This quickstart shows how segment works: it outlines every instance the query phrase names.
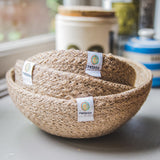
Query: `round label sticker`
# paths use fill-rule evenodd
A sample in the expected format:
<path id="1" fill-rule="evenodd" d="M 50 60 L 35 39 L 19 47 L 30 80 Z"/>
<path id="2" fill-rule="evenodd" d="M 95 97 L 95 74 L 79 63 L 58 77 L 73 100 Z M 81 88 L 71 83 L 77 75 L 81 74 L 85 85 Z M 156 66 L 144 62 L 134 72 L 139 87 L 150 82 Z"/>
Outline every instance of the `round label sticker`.
<path id="1" fill-rule="evenodd" d="M 93 65 L 100 63 L 99 62 L 99 57 L 97 55 L 93 55 L 91 58 L 91 61 Z"/>
<path id="2" fill-rule="evenodd" d="M 83 102 L 81 105 L 81 109 L 84 111 L 86 111 L 90 109 L 90 106 L 88 102 Z"/>

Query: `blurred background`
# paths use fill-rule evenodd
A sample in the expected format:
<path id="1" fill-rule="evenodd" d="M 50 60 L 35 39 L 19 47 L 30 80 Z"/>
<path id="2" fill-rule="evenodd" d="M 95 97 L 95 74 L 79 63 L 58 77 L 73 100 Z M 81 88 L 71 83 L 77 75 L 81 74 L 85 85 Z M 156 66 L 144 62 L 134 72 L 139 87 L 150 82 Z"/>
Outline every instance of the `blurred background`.
<path id="1" fill-rule="evenodd" d="M 57 12 L 58 5 L 72 6 L 72 5 L 103 6 L 106 10 L 110 10 L 114 9 L 118 18 L 119 27 L 119 35 L 136 35 L 139 28 L 155 28 L 157 36 L 160 38 L 160 30 L 158 18 L 159 12 L 158 10 L 159 6 L 159 1 L 153 0 L 0 0 L 0 43 L 11 41 L 13 41 L 24 38 L 48 33 L 55 33 L 55 16 Z"/>
<path id="2" fill-rule="evenodd" d="M 62 0 L 0 0 L 0 42 L 14 41 L 15 40 L 33 36 L 37 35 L 44 34 L 51 32 L 54 32 L 54 19 L 55 15 L 57 12 L 57 8 L 59 4 L 62 4 Z"/>

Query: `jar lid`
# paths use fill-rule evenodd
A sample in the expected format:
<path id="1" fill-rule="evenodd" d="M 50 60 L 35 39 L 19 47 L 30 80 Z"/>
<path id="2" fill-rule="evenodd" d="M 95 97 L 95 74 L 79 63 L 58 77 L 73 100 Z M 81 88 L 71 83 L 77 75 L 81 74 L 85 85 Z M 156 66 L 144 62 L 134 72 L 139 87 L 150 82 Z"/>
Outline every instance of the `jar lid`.
<path id="1" fill-rule="evenodd" d="M 151 38 L 149 39 L 153 38 L 153 37 L 155 33 L 153 29 L 149 28 L 142 28 L 144 29 L 140 29 L 138 32 L 138 35 L 142 38 Z"/>
<path id="2" fill-rule="evenodd" d="M 59 6 L 58 11 L 58 12 L 60 15 L 69 16 L 85 17 L 105 17 L 103 18 L 108 17 L 115 17 L 115 12 L 113 11 L 108 11 L 101 7 L 93 6 Z"/>
<path id="3" fill-rule="evenodd" d="M 126 51 L 135 52 L 142 53 L 146 53 L 151 54 L 160 53 L 160 41 L 153 39 L 142 39 L 138 37 L 134 37 L 136 38 L 132 38 L 126 43 L 125 48 Z"/>
<path id="4" fill-rule="evenodd" d="M 160 53 L 160 40 L 153 39 L 154 34 L 154 30 L 153 29 L 149 29 L 145 28 L 146 29 L 140 29 L 138 33 L 140 37 L 136 37 L 132 38 L 126 43 L 125 48 L 126 51 L 142 53 L 149 54 L 153 54 Z"/>

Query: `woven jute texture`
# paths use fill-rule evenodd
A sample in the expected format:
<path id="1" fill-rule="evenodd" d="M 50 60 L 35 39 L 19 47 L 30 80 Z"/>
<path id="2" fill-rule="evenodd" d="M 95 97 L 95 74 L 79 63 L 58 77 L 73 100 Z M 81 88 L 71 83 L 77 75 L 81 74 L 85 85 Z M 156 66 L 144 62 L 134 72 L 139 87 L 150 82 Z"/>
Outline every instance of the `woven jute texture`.
<path id="1" fill-rule="evenodd" d="M 71 50 L 62 50 L 60 51 L 51 51 L 43 53 L 41 53 L 29 58 L 28 61 L 34 62 L 37 64 L 46 65 L 50 68 L 53 68 L 57 70 L 62 71 L 80 74 L 82 75 L 86 75 L 85 70 L 87 62 L 88 53 L 87 51 Z M 134 86 L 136 75 L 134 70 L 128 63 L 121 61 L 116 57 L 111 55 L 112 54 L 103 54 L 103 64 L 101 72 L 102 77 L 100 78 L 104 80 L 113 82 L 123 84 Z"/>
<path id="2" fill-rule="evenodd" d="M 52 96 L 58 98 L 63 98 L 67 99 L 83 97 L 92 96 L 102 96 L 106 95 L 119 93 L 134 88 L 130 86 L 129 86 L 102 80 L 100 79 L 93 78 L 92 76 L 88 76 L 71 73 L 67 72 L 57 71 L 51 68 L 45 67 L 39 65 L 35 65 L 33 69 L 32 80 L 33 78 L 33 85 L 30 86 L 23 84 L 22 75 L 22 70 L 24 62 L 19 60 L 16 64 L 15 67 L 15 80 L 17 84 L 22 86 L 25 90 L 31 91 L 35 93 L 39 93 L 39 94 Z"/>
<path id="3" fill-rule="evenodd" d="M 120 93 L 112 94 L 101 96 L 93 96 L 94 106 L 94 121 L 82 122 L 77 122 L 77 107 L 76 98 L 67 99 L 65 98 L 58 98 L 44 94 L 34 92 L 30 89 L 26 89 L 23 85 L 19 84 L 21 82 L 15 82 L 15 67 L 9 70 L 6 75 L 8 86 L 9 93 L 12 99 L 21 112 L 36 125 L 43 130 L 51 134 L 71 138 L 88 138 L 101 136 L 110 133 L 119 127 L 135 115 L 142 105 L 146 99 L 151 87 L 152 80 L 152 76 L 151 72 L 142 65 L 123 58 L 117 57 L 121 62 L 128 64 L 135 70 L 136 77 L 134 87 L 126 91 Z M 54 73 L 60 73 L 59 71 Z"/>

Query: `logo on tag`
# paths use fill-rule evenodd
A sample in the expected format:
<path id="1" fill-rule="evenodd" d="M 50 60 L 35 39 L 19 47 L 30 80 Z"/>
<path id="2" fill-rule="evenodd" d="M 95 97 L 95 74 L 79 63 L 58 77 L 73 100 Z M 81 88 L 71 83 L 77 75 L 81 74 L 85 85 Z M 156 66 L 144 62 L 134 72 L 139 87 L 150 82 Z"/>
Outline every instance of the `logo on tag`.
<path id="1" fill-rule="evenodd" d="M 85 111 L 89 110 L 90 106 L 88 102 L 82 102 L 81 107 L 82 110 Z"/>
<path id="2" fill-rule="evenodd" d="M 93 55 L 91 58 L 91 61 L 93 65 L 100 63 L 99 62 L 99 57 L 97 55 Z"/>
<path id="3" fill-rule="evenodd" d="M 33 68 L 35 64 L 35 63 L 27 61 L 25 61 L 23 66 L 22 73 L 23 83 L 28 85 L 32 85 L 32 76 Z"/>
<path id="4" fill-rule="evenodd" d="M 103 57 L 102 53 L 88 51 L 88 58 L 87 63 L 86 70 L 85 72 L 90 75 L 96 77 L 101 77 L 101 71 L 100 73 L 102 66 Z"/>
<path id="5" fill-rule="evenodd" d="M 87 121 L 93 121 L 94 119 L 94 115 L 93 117 L 94 112 L 94 108 L 93 97 L 87 97 L 83 98 L 79 98 L 75 99 L 77 100 L 78 116 L 78 122 Z"/>

